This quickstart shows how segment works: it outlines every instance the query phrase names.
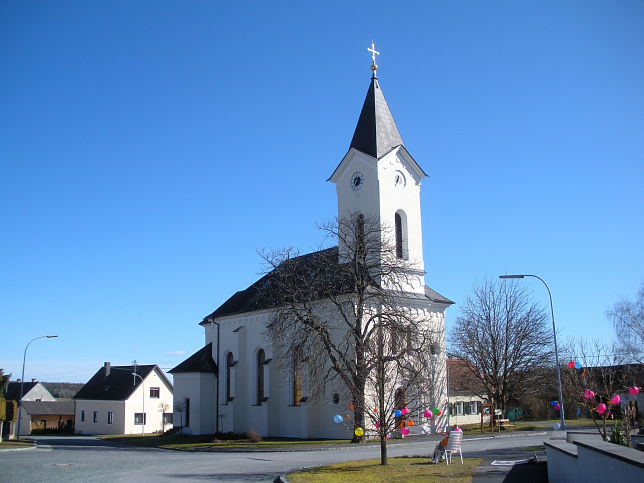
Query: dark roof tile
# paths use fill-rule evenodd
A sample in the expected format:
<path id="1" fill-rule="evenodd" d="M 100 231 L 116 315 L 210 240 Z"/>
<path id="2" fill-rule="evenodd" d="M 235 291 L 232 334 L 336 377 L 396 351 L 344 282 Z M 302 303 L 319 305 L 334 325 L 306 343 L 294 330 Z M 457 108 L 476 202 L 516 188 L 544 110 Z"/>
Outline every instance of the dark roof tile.
<path id="1" fill-rule="evenodd" d="M 211 342 L 178 365 L 169 371 L 172 374 L 193 372 L 204 373 L 217 373 L 217 367 L 215 362 L 212 357 L 212 342 Z"/>

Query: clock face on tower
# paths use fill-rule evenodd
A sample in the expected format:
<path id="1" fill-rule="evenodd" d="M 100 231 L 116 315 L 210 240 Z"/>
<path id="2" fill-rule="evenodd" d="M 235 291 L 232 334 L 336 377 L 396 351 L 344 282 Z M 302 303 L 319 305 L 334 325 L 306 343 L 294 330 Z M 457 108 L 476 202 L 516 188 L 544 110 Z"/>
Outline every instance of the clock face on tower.
<path id="1" fill-rule="evenodd" d="M 351 179 L 351 188 L 355 191 L 359 190 L 362 186 L 363 182 L 363 176 L 361 172 L 358 172 L 354 173 Z"/>

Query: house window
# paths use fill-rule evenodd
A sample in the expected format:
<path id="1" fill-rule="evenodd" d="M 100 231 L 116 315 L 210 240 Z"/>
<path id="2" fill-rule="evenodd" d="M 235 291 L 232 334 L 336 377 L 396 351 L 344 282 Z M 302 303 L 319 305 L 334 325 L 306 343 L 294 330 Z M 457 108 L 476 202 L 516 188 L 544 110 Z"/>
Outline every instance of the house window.
<path id="1" fill-rule="evenodd" d="M 232 368 L 234 364 L 234 358 L 232 352 L 228 352 L 226 359 L 226 402 L 233 401 L 232 393 L 231 378 Z"/>
<path id="2" fill-rule="evenodd" d="M 334 405 L 338 405 L 340 401 L 340 397 L 338 393 L 334 393 L 332 399 L 332 401 Z"/>
<path id="3" fill-rule="evenodd" d="M 83 422 L 85 421 L 85 410 L 81 410 L 81 418 L 80 416 L 81 422 Z"/>
<path id="4" fill-rule="evenodd" d="M 134 413 L 134 424 L 137 425 L 145 425 L 146 423 L 146 413 Z"/>
<path id="5" fill-rule="evenodd" d="M 190 425 L 190 400 L 189 398 L 185 398 L 185 415 L 186 413 L 185 420 L 185 424 L 188 428 Z"/>
<path id="6" fill-rule="evenodd" d="M 113 412 L 109 411 L 107 414 L 107 424 L 113 424 Z"/>
<path id="7" fill-rule="evenodd" d="M 158 387 L 150 387 L 150 398 L 159 398 L 160 396 L 160 388 Z"/>
<path id="8" fill-rule="evenodd" d="M 264 397 L 264 371 L 265 357 L 265 353 L 263 349 L 259 349 L 257 356 L 257 367 L 256 365 L 257 373 L 257 380 L 256 382 L 257 386 L 256 390 L 257 394 L 256 404 L 261 405 L 263 401 Z"/>
<path id="9" fill-rule="evenodd" d="M 93 411 L 93 423 L 98 423 L 98 411 Z"/>
<path id="10" fill-rule="evenodd" d="M 166 425 L 173 424 L 173 413 L 167 413 L 163 414 L 163 424 Z"/>

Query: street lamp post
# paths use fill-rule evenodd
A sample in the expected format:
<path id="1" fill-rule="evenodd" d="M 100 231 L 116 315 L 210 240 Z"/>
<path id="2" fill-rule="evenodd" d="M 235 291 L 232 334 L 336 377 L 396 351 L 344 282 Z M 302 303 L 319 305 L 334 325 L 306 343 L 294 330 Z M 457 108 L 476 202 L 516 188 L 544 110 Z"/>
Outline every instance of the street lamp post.
<path id="1" fill-rule="evenodd" d="M 144 436 L 144 429 L 146 420 L 145 407 L 145 397 L 144 382 L 143 377 L 135 372 L 133 372 L 132 375 L 141 379 L 142 399 L 142 421 L 141 419 L 142 425 L 142 436 Z"/>
<path id="2" fill-rule="evenodd" d="M 560 410 L 560 430 L 565 431 L 564 403 L 562 396 L 562 389 L 560 369 L 558 354 L 556 331 L 554 312 L 551 292 L 548 285 L 543 279 L 536 275 L 530 274 L 517 274 L 513 275 L 500 275 L 499 279 L 522 279 L 526 277 L 531 277 L 540 280 L 545 286 L 548 292 L 549 296 L 552 322 L 555 353 L 556 365 L 556 370 L 558 387 Z"/>
<path id="3" fill-rule="evenodd" d="M 24 377 L 26 357 L 27 350 L 30 344 L 34 341 L 38 339 L 45 338 L 57 338 L 59 335 L 45 335 L 36 337 L 29 341 L 25 348 L 23 358 L 22 373 L 20 389 L 19 406 L 18 418 L 17 431 L 17 436 L 16 434 L 17 439 L 20 439 L 20 427 L 21 419 L 22 401 L 24 385 Z"/>

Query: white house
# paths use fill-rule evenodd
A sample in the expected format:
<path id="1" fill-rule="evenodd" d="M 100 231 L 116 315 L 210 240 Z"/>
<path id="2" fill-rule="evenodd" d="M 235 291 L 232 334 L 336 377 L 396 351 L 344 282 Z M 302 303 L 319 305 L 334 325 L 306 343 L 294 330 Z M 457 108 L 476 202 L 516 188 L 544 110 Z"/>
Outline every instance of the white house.
<path id="1" fill-rule="evenodd" d="M 205 346 L 181 364 L 170 371 L 174 377 L 175 395 L 175 423 L 181 421 L 185 432 L 195 434 L 213 433 L 217 431 L 243 433 L 253 431 L 263 436 L 344 438 L 352 436 L 352 427 L 333 423 L 334 416 L 350 404 L 343 386 L 329 387 L 321 400 L 310 400 L 306 381 L 298 381 L 296 370 L 284 371 L 276 360 L 277 355 L 264 333 L 275 307 L 262 297 L 261 286 L 271 274 L 267 274 L 251 286 L 234 294 L 200 323 L 205 332 Z M 329 178 L 336 186 L 338 202 L 338 218 L 354 213 L 361 213 L 380 222 L 381 226 L 395 227 L 396 255 L 414 264 L 413 281 L 401 291 L 400 306 L 413 311 L 419 322 L 430 326 L 441 335 L 436 348 L 436 385 L 428 396 L 430 407 L 441 407 L 443 415 L 434 421 L 434 429 L 445 427 L 447 419 L 447 391 L 445 376 L 444 311 L 452 302 L 426 286 L 421 226 L 420 183 L 427 175 L 406 149 L 380 87 L 374 62 L 368 92 L 348 151 Z M 291 259 L 289 263 L 299 264 L 303 270 L 312 263 L 340 263 L 344 246 L 336 247 Z M 423 407 L 410 409 L 421 414 Z"/>
<path id="2" fill-rule="evenodd" d="M 172 425 L 173 386 L 157 365 L 112 366 L 108 362 L 84 385 L 74 397 L 75 407 L 74 418 L 76 432 L 83 434 L 123 434 L 152 433 L 170 429 Z"/>

